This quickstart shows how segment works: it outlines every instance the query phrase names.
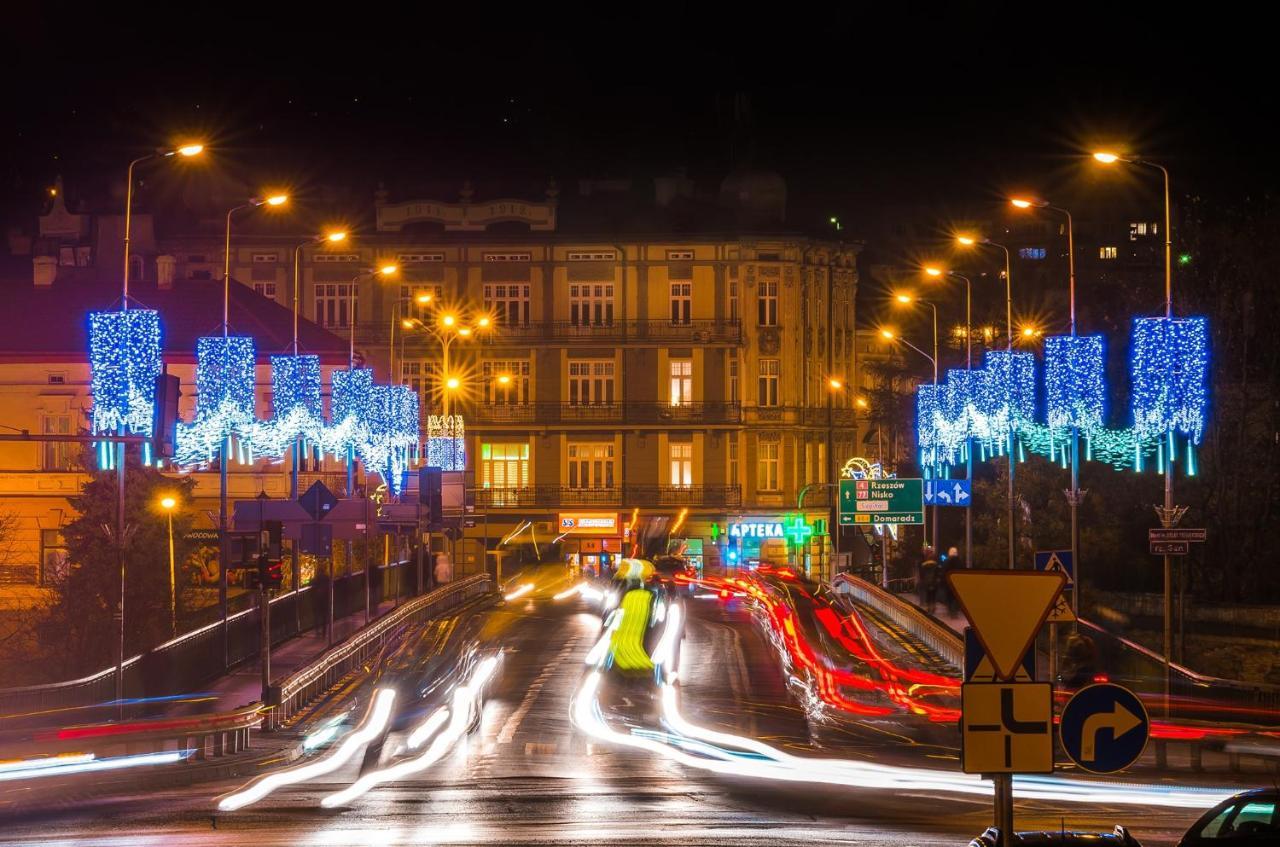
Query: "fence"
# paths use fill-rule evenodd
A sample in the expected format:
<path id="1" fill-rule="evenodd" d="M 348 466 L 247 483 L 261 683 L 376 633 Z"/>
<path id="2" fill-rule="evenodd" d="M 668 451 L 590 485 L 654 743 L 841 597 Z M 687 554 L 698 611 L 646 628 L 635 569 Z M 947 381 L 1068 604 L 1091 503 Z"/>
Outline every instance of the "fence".
<path id="1" fill-rule="evenodd" d="M 950 664 L 958 669 L 963 668 L 963 639 L 951 629 L 937 621 L 912 604 L 867 581 L 845 574 L 838 574 L 832 581 L 832 587 L 836 594 L 850 597 L 870 607 L 910 633 Z"/>
<path id="2" fill-rule="evenodd" d="M 202 626 L 124 662 L 124 698 L 128 701 L 194 690 L 225 673 L 228 669 L 258 656 L 262 631 L 257 607 L 252 607 L 229 615 L 227 625 L 227 660 L 224 664 L 221 620 Z M 49 684 L 0 690 L 0 725 L 11 727 L 39 720 L 40 716 L 71 710 L 89 710 L 109 707 L 115 715 L 116 670 L 114 666 L 84 678 Z M 271 640 L 274 645 L 323 623 L 327 600 L 315 592 L 314 584 L 271 600 Z M 417 575 L 416 562 L 409 561 L 371 568 L 369 589 L 371 606 L 413 591 Z M 333 581 L 335 620 L 365 608 L 365 575 L 362 571 Z M 141 715 L 158 708 L 155 704 L 129 704 L 125 711 L 128 715 Z M 92 712 L 77 714 L 77 718 L 92 717 Z"/>

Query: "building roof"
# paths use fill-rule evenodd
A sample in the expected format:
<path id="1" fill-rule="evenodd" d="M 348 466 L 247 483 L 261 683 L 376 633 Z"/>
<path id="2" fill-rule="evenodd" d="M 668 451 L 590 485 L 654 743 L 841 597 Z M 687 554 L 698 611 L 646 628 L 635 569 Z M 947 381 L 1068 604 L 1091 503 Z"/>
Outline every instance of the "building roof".
<path id="1" fill-rule="evenodd" d="M 14 257 L 25 261 L 8 261 L 0 272 L 0 303 L 0 361 L 87 361 L 88 312 L 120 308 L 121 294 L 118 279 L 107 277 L 95 268 L 58 267 L 58 276 L 51 286 L 34 286 L 30 257 Z M 130 283 L 130 308 L 155 308 L 161 314 L 165 360 L 175 363 L 194 363 L 197 338 L 221 333 L 223 292 L 221 280 L 175 279 L 172 288 L 159 289 L 154 280 Z M 229 322 L 231 334 L 253 336 L 261 361 L 270 354 L 288 352 L 292 345 L 292 311 L 235 281 L 230 285 Z M 337 364 L 347 362 L 348 341 L 303 318 L 299 320 L 299 352 L 321 355 L 322 362 Z"/>

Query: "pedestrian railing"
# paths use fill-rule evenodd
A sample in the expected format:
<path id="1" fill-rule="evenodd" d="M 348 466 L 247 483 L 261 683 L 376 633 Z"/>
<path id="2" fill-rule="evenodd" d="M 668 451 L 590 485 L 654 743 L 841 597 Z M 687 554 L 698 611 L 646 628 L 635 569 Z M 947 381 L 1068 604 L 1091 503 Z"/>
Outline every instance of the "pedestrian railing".
<path id="1" fill-rule="evenodd" d="M 243 662 L 256 658 L 260 650 L 261 632 L 258 609 L 254 606 L 228 615 L 225 658 L 221 619 L 199 627 L 123 662 L 125 714 L 131 717 L 145 715 L 147 710 L 160 708 L 144 701 L 150 697 L 193 691 Z M 68 681 L 0 690 L 0 729 L 53 721 L 64 722 L 70 712 L 80 719 L 91 718 L 93 709 L 116 709 L 116 670 L 113 666 L 88 676 Z M 311 585 L 271 599 L 271 642 L 275 645 L 325 622 L 327 598 L 316 597 Z M 370 604 L 375 607 L 390 596 L 385 588 L 392 585 L 398 597 L 401 585 L 413 589 L 415 564 L 409 561 L 371 569 Z M 334 618 L 341 618 L 365 607 L 365 576 L 363 571 L 334 581 Z"/>
<path id="2" fill-rule="evenodd" d="M 838 574 L 832 581 L 832 589 L 838 595 L 849 596 L 871 608 L 914 636 L 949 664 L 958 669 L 963 668 L 963 639 L 951 629 L 928 615 L 918 608 L 878 586 L 859 578 L 846 574 Z"/>
<path id="3" fill-rule="evenodd" d="M 380 650 L 386 639 L 406 624 L 417 623 L 487 595 L 496 596 L 492 579 L 488 574 L 480 574 L 439 588 L 409 602 L 370 625 L 358 631 L 311 663 L 272 686 L 264 729 L 276 729 L 305 708 L 308 703 L 359 667 Z"/>

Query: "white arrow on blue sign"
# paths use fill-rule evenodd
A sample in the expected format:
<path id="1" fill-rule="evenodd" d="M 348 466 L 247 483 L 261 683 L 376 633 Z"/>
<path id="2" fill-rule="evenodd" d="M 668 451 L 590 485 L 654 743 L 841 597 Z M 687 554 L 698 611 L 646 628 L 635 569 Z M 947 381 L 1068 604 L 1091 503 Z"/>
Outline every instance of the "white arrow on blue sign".
<path id="1" fill-rule="evenodd" d="M 924 504 L 929 505 L 952 506 L 966 508 L 970 506 L 971 498 L 971 481 L 962 479 L 936 479 L 924 481 Z"/>

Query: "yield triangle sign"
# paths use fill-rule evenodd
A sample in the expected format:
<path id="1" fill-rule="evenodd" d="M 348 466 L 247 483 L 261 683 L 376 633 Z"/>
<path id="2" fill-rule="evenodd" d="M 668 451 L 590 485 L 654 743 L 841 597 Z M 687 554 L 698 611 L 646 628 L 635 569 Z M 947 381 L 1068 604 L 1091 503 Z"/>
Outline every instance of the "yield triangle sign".
<path id="1" fill-rule="evenodd" d="M 958 570 L 947 574 L 947 581 L 1001 680 L 1013 679 L 1020 663 L 1065 585 L 1065 576 L 1061 573 L 1000 570 Z"/>

